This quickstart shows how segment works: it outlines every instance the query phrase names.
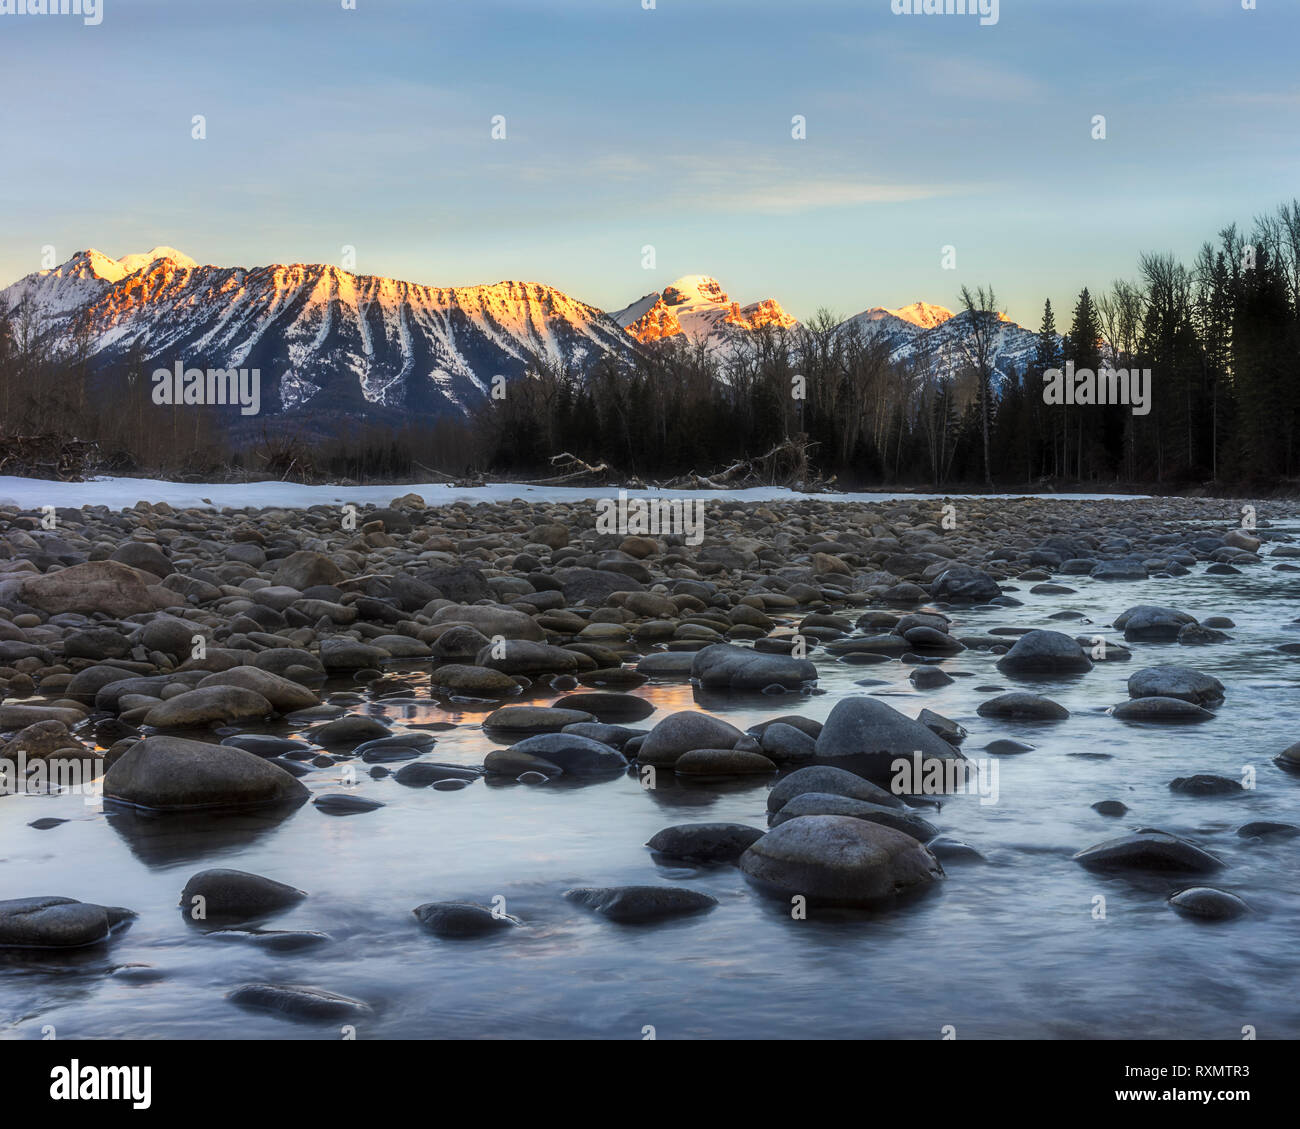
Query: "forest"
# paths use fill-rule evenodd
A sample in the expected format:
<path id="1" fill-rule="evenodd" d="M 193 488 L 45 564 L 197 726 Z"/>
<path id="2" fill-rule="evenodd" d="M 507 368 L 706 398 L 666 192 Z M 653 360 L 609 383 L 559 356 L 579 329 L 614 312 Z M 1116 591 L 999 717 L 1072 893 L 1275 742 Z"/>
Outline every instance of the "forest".
<path id="1" fill-rule="evenodd" d="M 52 461 L 24 456 L 34 436 L 91 451 L 87 471 L 193 479 L 266 478 L 355 481 L 546 477 L 562 453 L 572 465 L 607 468 L 607 479 L 661 483 L 782 454 L 749 467 L 774 482 L 852 489 L 883 485 L 982 489 L 1140 486 L 1169 491 L 1202 486 L 1278 488 L 1300 476 L 1300 199 L 1240 227 L 1227 225 L 1186 264 L 1170 253 L 1142 253 L 1133 278 L 1081 290 L 1069 312 L 1044 304 L 1034 354 L 1024 368 L 1002 373 L 994 369 L 998 304 L 993 286 L 961 289 L 965 329 L 942 358 L 919 352 L 897 360 L 883 343 L 826 309 L 793 329 L 766 328 L 737 336 L 733 349 L 711 350 L 678 337 L 647 345 L 631 362 L 605 358 L 586 371 L 563 370 L 534 358 L 528 375 L 462 417 L 422 421 L 397 417 L 348 426 L 293 416 L 265 416 L 239 431 L 219 429 L 209 413 L 149 403 L 138 384 L 148 379 L 143 357 L 117 374 L 123 395 L 91 392 L 92 357 L 85 339 L 56 339 L 23 307 L 0 310 L 0 473 L 41 473 Z M 1137 416 L 1126 406 L 1045 404 L 1044 375 L 1069 363 L 1077 369 L 1150 369 L 1151 410 Z"/>

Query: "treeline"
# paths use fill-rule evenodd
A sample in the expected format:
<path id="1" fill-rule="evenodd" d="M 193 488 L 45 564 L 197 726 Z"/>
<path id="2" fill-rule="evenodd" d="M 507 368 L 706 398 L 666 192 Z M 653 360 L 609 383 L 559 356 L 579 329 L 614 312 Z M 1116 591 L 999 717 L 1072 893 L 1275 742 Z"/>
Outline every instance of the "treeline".
<path id="1" fill-rule="evenodd" d="M 807 436 L 813 468 L 849 487 L 876 484 L 984 484 L 1011 487 L 1062 482 L 1093 484 L 1274 484 L 1300 475 L 1300 200 L 1255 221 L 1248 234 L 1231 225 L 1203 246 L 1190 266 L 1167 254 L 1143 254 L 1135 280 L 1119 280 L 1097 296 L 1085 287 L 1061 328 L 1049 301 L 1045 305 L 1036 348 L 1027 365 L 1008 373 L 996 371 L 997 303 L 992 289 L 962 290 L 963 331 L 949 357 L 918 354 L 896 363 L 880 341 L 824 311 L 792 331 L 770 327 L 742 336 L 726 355 L 670 337 L 630 366 L 602 365 L 587 377 L 538 364 L 532 379 L 514 384 L 505 399 L 485 405 L 476 420 L 490 467 L 503 472 L 537 473 L 558 450 L 650 480 L 695 471 L 702 474 L 767 450 L 785 437 Z M 1069 362 L 1077 369 L 1151 369 L 1150 411 L 1136 416 L 1129 406 L 1045 404 L 1043 374 Z"/>
<path id="2" fill-rule="evenodd" d="M 1058 328 L 1056 311 L 1046 302 L 1035 349 L 1024 367 L 1008 373 L 995 369 L 999 318 L 993 289 L 963 290 L 960 329 L 940 356 L 919 353 L 894 361 L 886 344 L 825 311 L 791 331 L 770 327 L 742 336 L 725 354 L 670 337 L 629 362 L 605 358 L 583 373 L 532 362 L 530 377 L 509 384 L 503 399 L 486 399 L 470 417 L 421 422 L 393 412 L 364 422 L 317 412 L 298 417 L 260 416 L 223 431 L 209 412 L 151 404 L 144 358 L 129 355 L 112 374 L 92 373 L 87 340 L 56 340 L 30 305 L 0 311 L 0 437 L 54 433 L 98 443 L 101 471 L 202 480 L 226 477 L 427 481 L 444 476 L 546 477 L 560 453 L 654 483 L 693 472 L 704 476 L 792 441 L 810 460 L 799 475 L 835 479 L 841 487 L 892 485 L 1028 487 L 1062 483 L 1275 486 L 1300 474 L 1300 200 L 1254 221 L 1248 232 L 1227 226 L 1187 265 L 1166 254 L 1143 255 L 1134 279 L 1117 281 L 1099 294 L 1084 288 Z M 1071 361 L 1079 369 L 1151 369 L 1151 411 L 1136 416 L 1129 406 L 1056 406 L 1043 402 L 1044 374 Z"/>

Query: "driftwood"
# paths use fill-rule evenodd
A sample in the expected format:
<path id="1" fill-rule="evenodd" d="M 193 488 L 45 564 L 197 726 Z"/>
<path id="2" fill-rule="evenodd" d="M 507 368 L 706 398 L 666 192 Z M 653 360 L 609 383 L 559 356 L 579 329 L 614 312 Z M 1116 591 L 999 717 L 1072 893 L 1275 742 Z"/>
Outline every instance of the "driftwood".
<path id="1" fill-rule="evenodd" d="M 809 452 L 819 444 L 808 440 L 805 434 L 783 440 L 764 454 L 753 459 L 741 460 L 710 474 L 702 475 L 693 472 L 656 484 L 661 489 L 689 488 L 715 490 L 742 489 L 758 485 L 779 486 L 802 491 L 828 491 L 835 480 L 835 475 L 826 480 L 809 474 Z"/>
<path id="2" fill-rule="evenodd" d="M 80 482 L 94 472 L 99 456 L 98 445 L 93 442 L 52 435 L 0 436 L 0 474 L 72 482 Z"/>
<path id="3" fill-rule="evenodd" d="M 542 479 L 526 480 L 521 484 L 539 486 L 559 485 L 573 483 L 581 479 L 596 478 L 608 478 L 611 472 L 609 467 L 604 463 L 593 466 L 567 452 L 550 457 L 551 465 L 563 471 L 559 475 Z"/>

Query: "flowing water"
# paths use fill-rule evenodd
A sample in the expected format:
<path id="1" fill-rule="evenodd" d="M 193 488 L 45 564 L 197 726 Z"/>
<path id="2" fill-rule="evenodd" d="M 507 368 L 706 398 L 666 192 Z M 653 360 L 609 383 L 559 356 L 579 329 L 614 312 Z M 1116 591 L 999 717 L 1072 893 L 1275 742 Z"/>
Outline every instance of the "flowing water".
<path id="1" fill-rule="evenodd" d="M 1000 759 L 997 804 L 962 794 L 921 815 L 981 851 L 986 861 L 951 862 L 937 892 L 882 914 L 817 911 L 798 921 L 787 904 L 758 896 L 735 867 L 659 866 L 643 844 L 669 824 L 723 820 L 766 827 L 767 779 L 725 785 L 683 784 L 662 770 L 652 791 L 633 775 L 585 785 L 476 782 L 457 792 L 410 788 L 360 772 L 354 791 L 388 805 L 365 815 L 328 816 L 308 804 L 277 816 L 150 819 L 106 812 L 77 795 L 0 797 L 0 898 L 52 894 L 133 908 L 140 916 L 108 944 L 54 956 L 0 951 L 0 1033 L 6 1037 L 115 1038 L 340 1038 L 339 1024 L 309 1025 L 239 1009 L 225 994 L 245 981 L 311 985 L 369 1001 L 376 1013 L 357 1025 L 356 1037 L 646 1037 L 868 1037 L 937 1038 L 950 1025 L 959 1037 L 1240 1038 L 1248 1025 L 1262 1038 L 1300 1036 L 1295 928 L 1300 906 L 1300 839 L 1246 840 L 1235 829 L 1256 819 L 1300 823 L 1300 779 L 1276 769 L 1271 758 L 1300 737 L 1299 659 L 1275 648 L 1300 639 L 1295 621 L 1300 575 L 1256 566 L 1237 576 L 1206 576 L 1201 565 L 1184 578 L 1118 584 L 1065 576 L 1078 595 L 1018 595 L 1025 607 L 954 611 L 954 635 L 981 633 L 995 626 L 1050 627 L 1076 634 L 1100 632 L 1127 606 L 1151 602 L 1236 620 L 1230 644 L 1134 644 L 1131 663 L 1098 663 L 1089 675 L 1032 683 L 1000 675 L 993 655 L 968 650 L 941 664 L 957 681 L 936 691 L 914 692 L 900 661 L 852 667 L 816 651 L 820 693 L 766 698 L 700 693 L 684 682 L 653 682 L 634 691 L 657 706 L 644 728 L 677 709 L 704 708 L 742 727 L 792 711 L 822 721 L 844 694 L 874 692 L 913 717 L 926 705 L 966 726 L 968 756 L 998 736 L 1023 739 L 1034 751 Z M 1193 838 L 1228 864 L 1210 883 L 1241 895 L 1254 912 L 1232 923 L 1204 924 L 1177 916 L 1164 901 L 1182 882 L 1093 876 L 1070 858 L 1076 850 L 1143 825 Z M 333 941 L 290 954 L 208 936 L 177 905 L 187 878 L 212 866 L 265 874 L 310 892 L 297 907 L 261 922 L 266 928 L 326 930 Z M 1104 711 L 1127 698 L 1125 679 L 1139 667 L 1169 662 L 1197 666 L 1228 687 L 1214 720 L 1195 726 L 1120 723 Z M 688 885 L 720 899 L 714 911 L 655 926 L 619 926 L 562 899 L 570 886 L 645 883 Z M 424 698 L 384 706 L 400 726 L 452 722 L 425 759 L 478 765 L 494 743 L 480 728 L 485 711 Z M 489 902 L 498 895 L 525 926 L 482 939 L 447 941 L 423 931 L 410 910 L 435 899 Z M 994 721 L 975 714 L 989 686 L 1037 689 L 1069 708 L 1070 720 L 1051 724 Z M 1170 793 L 1169 780 L 1202 771 L 1238 778 L 1253 765 L 1257 787 L 1238 796 L 1197 798 Z M 314 792 L 339 789 L 340 766 L 303 777 Z M 1104 818 L 1089 807 L 1100 799 L 1122 799 L 1128 814 Z M 153 965 L 152 980 L 112 974 L 116 967 Z M 1083 614 L 1077 624 L 1047 619 L 1062 609 Z M 28 825 L 43 816 L 68 820 L 46 831 Z"/>

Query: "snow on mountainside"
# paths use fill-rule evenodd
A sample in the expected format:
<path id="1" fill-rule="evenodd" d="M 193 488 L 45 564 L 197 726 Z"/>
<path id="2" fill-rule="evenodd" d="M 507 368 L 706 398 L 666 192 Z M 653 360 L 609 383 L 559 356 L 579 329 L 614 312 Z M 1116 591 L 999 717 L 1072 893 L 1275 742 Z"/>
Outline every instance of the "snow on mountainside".
<path id="1" fill-rule="evenodd" d="M 612 316 L 640 344 L 681 334 L 691 341 L 723 346 L 738 332 L 752 331 L 766 325 L 791 328 L 798 324 L 774 299 L 768 299 L 742 307 L 728 296 L 716 279 L 703 275 L 689 275 L 678 279 L 659 292 L 645 296 Z"/>
<path id="2" fill-rule="evenodd" d="M 490 394 L 493 377 L 520 378 L 537 358 L 582 372 L 606 356 L 629 359 L 649 343 L 678 336 L 703 343 L 723 359 L 752 331 L 768 326 L 794 330 L 799 324 L 772 298 L 740 307 L 710 275 L 688 275 L 610 315 L 545 284 L 513 281 L 465 287 L 435 287 L 349 272 L 324 264 L 274 265 L 250 269 L 202 265 L 169 246 L 114 259 L 91 248 L 57 267 L 29 275 L 0 292 L 0 302 L 12 308 L 23 302 L 55 340 L 88 345 L 90 377 L 110 389 L 120 386 L 129 365 L 146 375 L 159 368 L 257 368 L 261 373 L 261 403 L 269 413 L 307 408 L 314 422 L 328 417 L 327 431 L 367 413 L 393 421 L 470 411 Z M 898 309 L 870 308 L 840 324 L 884 343 L 896 361 L 928 358 L 936 371 L 950 377 L 960 372 L 970 316 L 920 301 Z M 1000 377 L 1029 360 L 1036 346 L 1035 335 L 1000 316 L 996 364 Z"/>
<path id="3" fill-rule="evenodd" d="M 29 295 L 45 324 L 56 333 L 84 329 L 91 344 L 91 370 L 110 371 L 134 351 L 145 371 L 174 366 L 258 368 L 262 375 L 262 402 L 273 412 L 307 405 L 343 415 L 375 407 L 425 416 L 466 411 L 489 394 L 494 375 L 517 379 L 535 357 L 580 369 L 610 353 L 627 357 L 638 346 L 605 313 L 544 284 L 524 282 L 445 288 L 355 274 L 322 264 L 275 265 L 252 269 L 203 266 L 167 247 L 114 260 L 93 250 L 82 252 L 58 268 L 29 275 L 0 294 L 11 307 Z"/>
<path id="4" fill-rule="evenodd" d="M 611 316 L 642 344 L 682 335 L 692 342 L 703 342 L 723 357 L 743 339 L 743 333 L 770 324 L 789 329 L 799 325 L 773 298 L 742 307 L 731 300 L 716 279 L 702 274 L 680 278 L 660 292 L 651 293 Z M 962 339 L 969 329 L 970 317 L 920 300 L 898 309 L 872 308 L 842 322 L 840 328 L 854 327 L 868 337 L 885 341 L 892 359 L 902 362 L 928 354 L 939 374 L 954 377 L 963 365 Z M 1036 335 L 999 315 L 995 381 L 998 385 L 1012 367 L 1021 368 L 1034 352 Z"/>
<path id="5" fill-rule="evenodd" d="M 845 320 L 838 328 L 842 331 L 857 331 L 869 339 L 881 341 L 888 347 L 891 360 L 899 363 L 926 358 L 939 376 L 954 378 L 965 365 L 964 342 L 969 339 L 972 315 L 965 312 L 954 314 L 942 307 L 919 302 L 897 310 L 873 308 Z M 999 313 L 994 346 L 994 385 L 999 386 L 1012 369 L 1022 370 L 1035 353 L 1038 336 Z"/>
<path id="6" fill-rule="evenodd" d="M 918 301 L 902 308 L 890 310 L 868 311 L 872 313 L 890 314 L 923 329 L 934 328 L 953 317 L 952 311 L 940 306 Z"/>

